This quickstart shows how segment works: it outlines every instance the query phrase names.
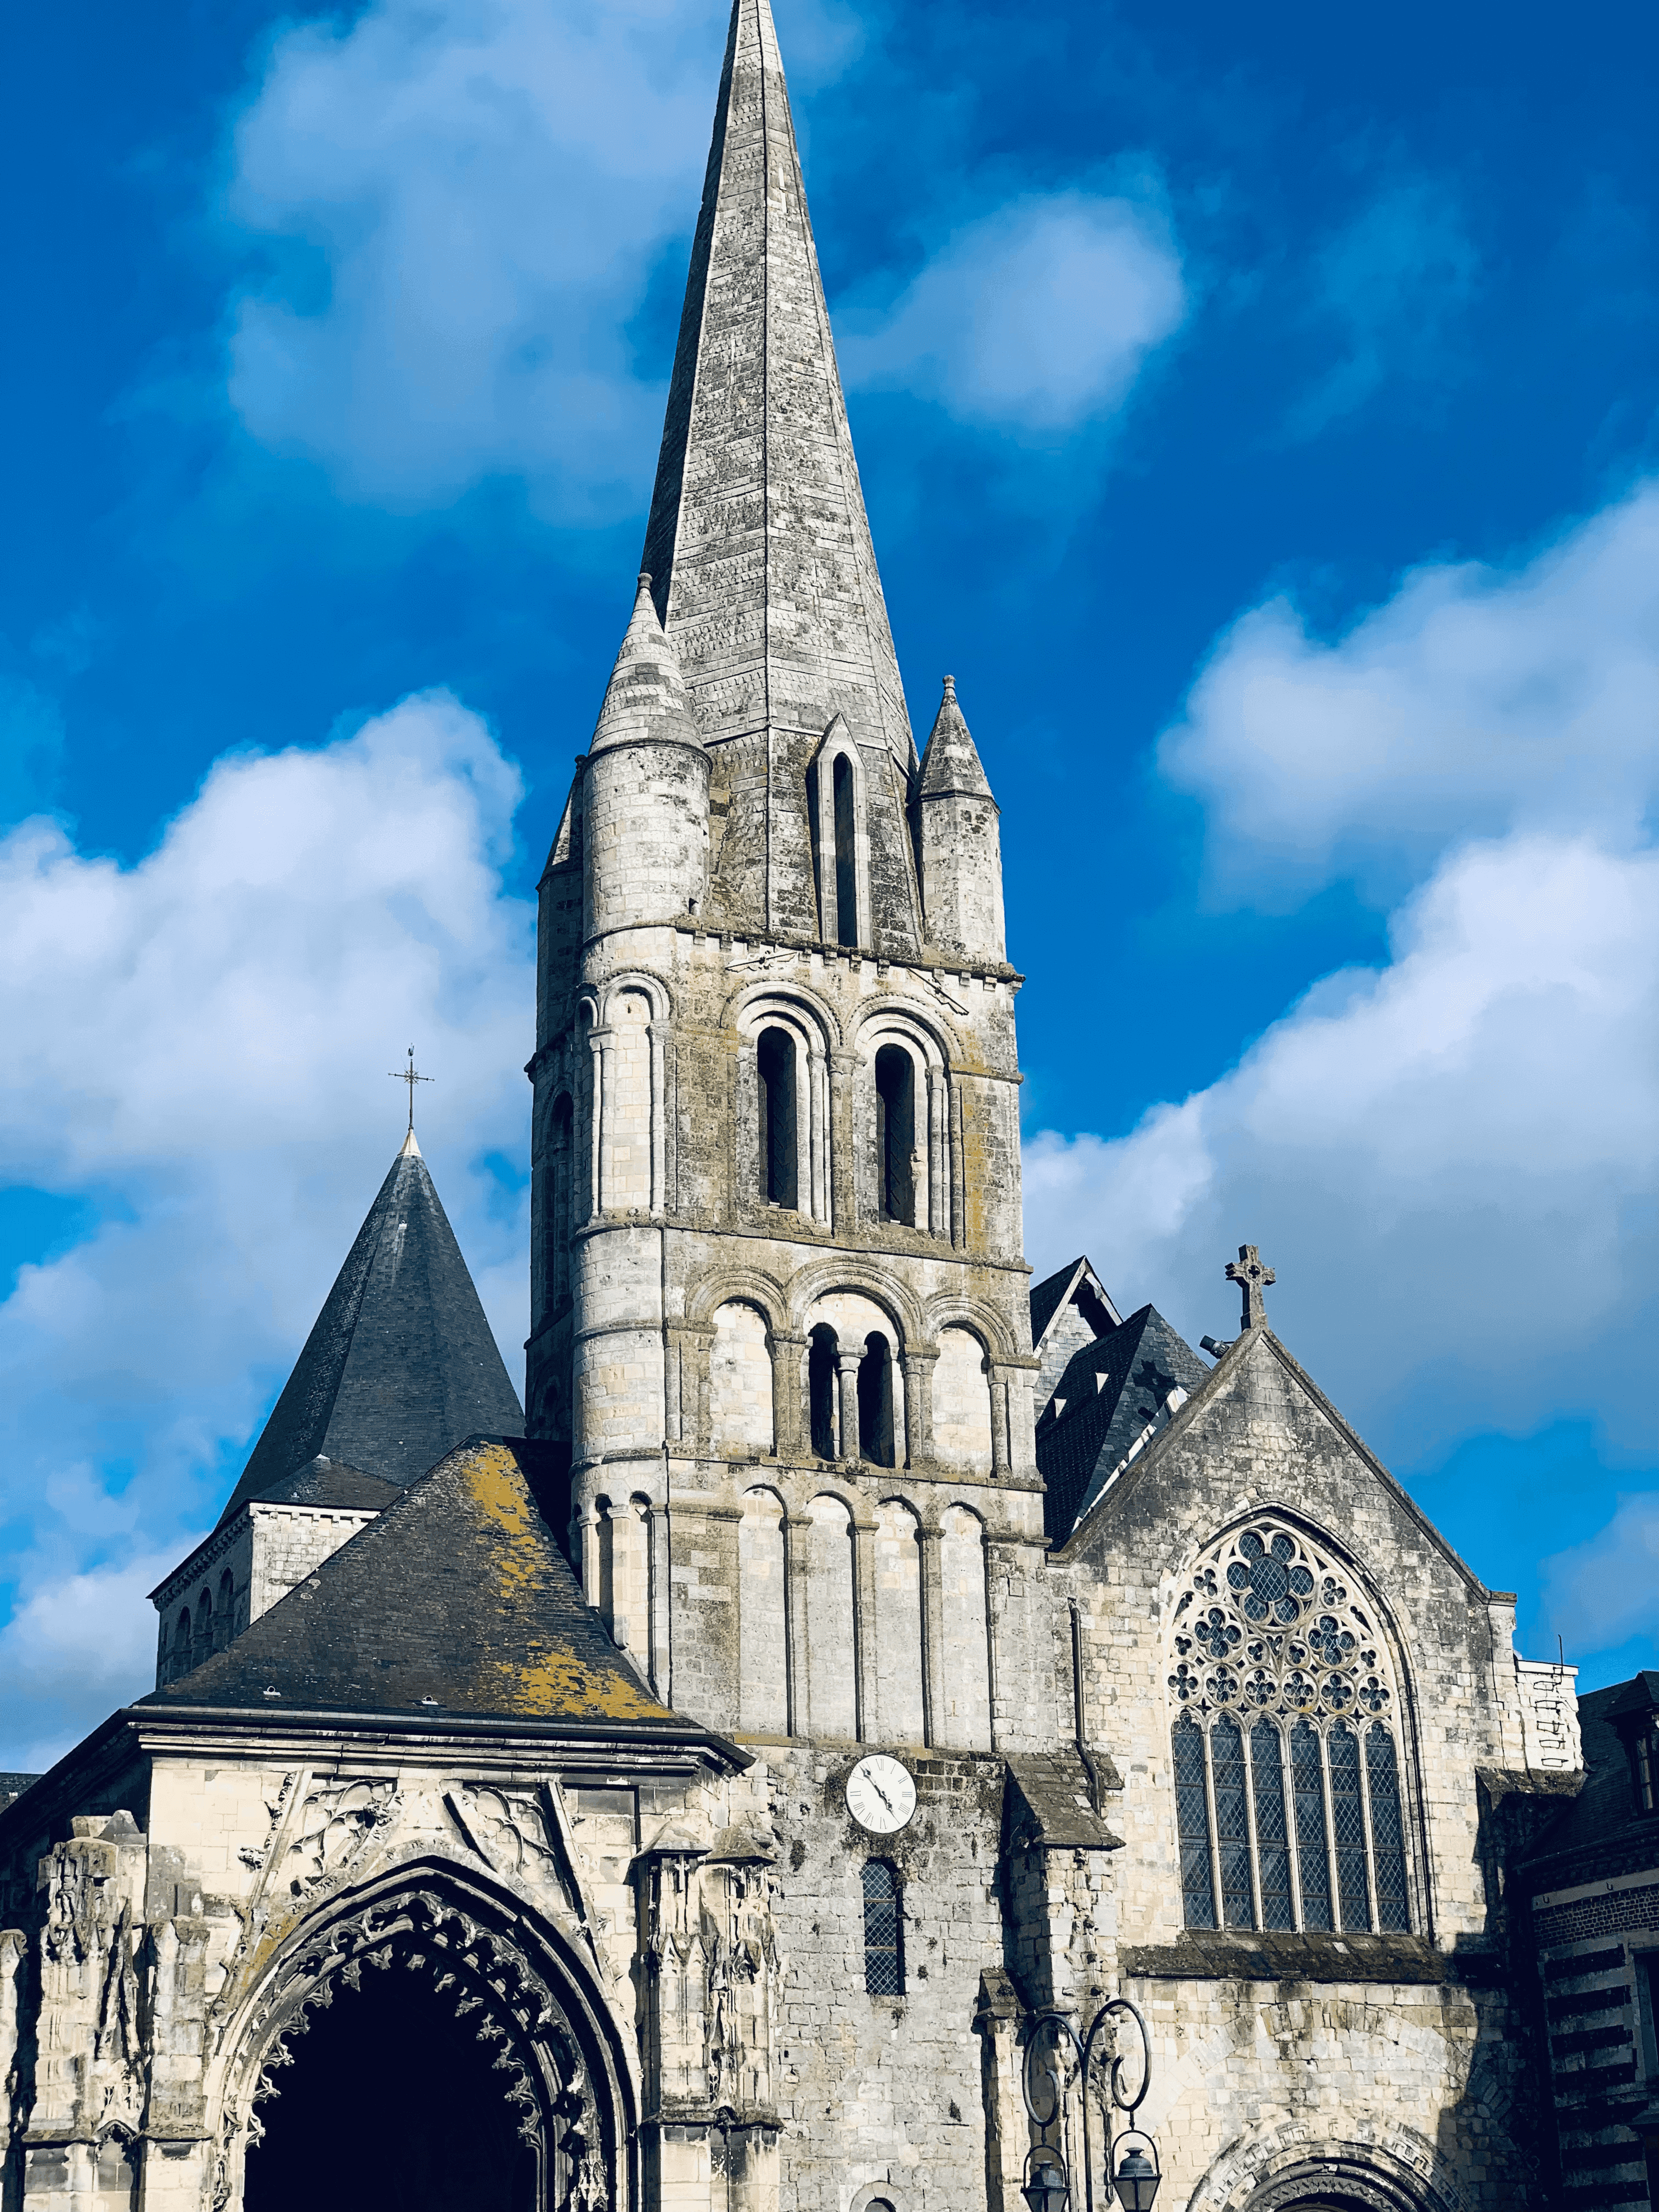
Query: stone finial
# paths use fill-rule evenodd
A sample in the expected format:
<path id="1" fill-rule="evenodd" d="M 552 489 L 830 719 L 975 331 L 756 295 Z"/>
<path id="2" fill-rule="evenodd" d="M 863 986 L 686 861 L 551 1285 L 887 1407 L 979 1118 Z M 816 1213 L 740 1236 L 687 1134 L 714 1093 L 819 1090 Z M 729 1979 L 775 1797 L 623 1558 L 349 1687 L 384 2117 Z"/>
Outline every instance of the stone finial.
<path id="1" fill-rule="evenodd" d="M 1275 1271 L 1261 1264 L 1258 1248 L 1251 1243 L 1239 1246 L 1237 1262 L 1228 1262 L 1224 1272 L 1228 1279 L 1239 1285 L 1243 1296 L 1242 1327 L 1245 1329 L 1266 1325 L 1264 1289 L 1276 1281 Z"/>

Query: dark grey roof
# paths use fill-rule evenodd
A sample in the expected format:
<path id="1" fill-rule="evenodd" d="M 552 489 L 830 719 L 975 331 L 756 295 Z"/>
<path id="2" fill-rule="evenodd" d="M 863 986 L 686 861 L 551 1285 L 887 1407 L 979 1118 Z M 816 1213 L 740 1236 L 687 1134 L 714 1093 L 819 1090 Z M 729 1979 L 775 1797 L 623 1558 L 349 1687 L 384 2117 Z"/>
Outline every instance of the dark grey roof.
<path id="1" fill-rule="evenodd" d="M 1079 1288 L 1092 1300 L 1097 1300 L 1103 1310 L 1100 1320 L 1095 1324 L 1100 1334 L 1122 1320 L 1085 1256 L 1080 1256 L 1031 1288 L 1029 1294 L 1033 1349 L 1038 1349 L 1059 1308 Z"/>
<path id="2" fill-rule="evenodd" d="M 380 1510 L 401 1492 L 401 1485 L 319 1455 L 258 1492 L 258 1503 L 296 1504 L 347 1510 Z"/>
<path id="3" fill-rule="evenodd" d="M 39 1775 L 15 1772 L 0 1772 L 0 1810 L 9 1804 L 33 1783 L 40 1778 Z"/>
<path id="4" fill-rule="evenodd" d="M 143 1707 L 258 1711 L 282 1717 L 303 1711 L 443 1715 L 574 1722 L 647 1723 L 675 1733 L 693 1729 L 652 1697 L 586 1601 L 538 1502 L 537 1446 L 519 1438 L 471 1438 L 451 1451 L 226 1648 L 140 1702 Z"/>
<path id="5" fill-rule="evenodd" d="M 1150 1304 L 1127 1318 L 1118 1328 L 1077 1353 L 1065 1370 L 1056 1395 L 1065 1401 L 1060 1413 L 1037 1431 L 1036 1457 L 1047 1489 L 1045 1512 L 1050 1538 L 1062 1543 L 1176 1385 L 1191 1395 L 1212 1371 Z"/>
<path id="6" fill-rule="evenodd" d="M 411 1137 L 393 1163 L 222 1516 L 222 1524 L 248 1498 L 276 1494 L 320 1456 L 391 1485 L 408 1485 L 469 1434 L 522 1434 L 523 1412 L 428 1171 Z"/>

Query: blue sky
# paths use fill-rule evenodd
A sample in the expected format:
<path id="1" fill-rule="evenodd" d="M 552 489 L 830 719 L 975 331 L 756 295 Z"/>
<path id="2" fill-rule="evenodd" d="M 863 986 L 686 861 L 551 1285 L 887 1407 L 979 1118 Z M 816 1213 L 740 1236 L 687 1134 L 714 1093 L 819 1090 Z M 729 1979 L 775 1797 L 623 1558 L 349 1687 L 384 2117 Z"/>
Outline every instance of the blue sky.
<path id="1" fill-rule="evenodd" d="M 1486 1579 L 1519 1590 L 1523 1648 L 1579 1660 L 1587 1686 L 1652 1662 L 1659 1620 L 1659 1472 L 1647 1375 L 1656 1325 L 1654 703 L 1659 659 L 1654 17 L 1647 9 L 1397 8 L 1386 20 L 1310 7 L 902 9 L 775 0 L 818 241 L 900 659 L 921 731 L 950 667 L 1002 807 L 1011 952 L 1022 967 L 1029 1252 L 1041 1270 L 1086 1247 L 1122 1304 L 1153 1298 L 1188 1335 L 1231 1333 L 1223 1261 L 1247 1237 L 1276 1266 L 1275 1326 Z M 531 890 L 627 614 L 725 29 L 718 0 L 384 0 L 327 17 L 237 5 L 34 11 L 11 24 L 6 167 L 8 517 L 0 556 L 0 984 L 13 1060 L 0 1120 L 0 1374 L 13 1431 L 0 1476 L 0 1764 L 40 1765 L 146 1679 L 154 1628 L 143 1594 L 213 1517 L 397 1143 L 400 1097 L 386 1079 L 411 1036 L 434 1076 L 422 1138 L 504 1343 L 522 1338 Z"/>

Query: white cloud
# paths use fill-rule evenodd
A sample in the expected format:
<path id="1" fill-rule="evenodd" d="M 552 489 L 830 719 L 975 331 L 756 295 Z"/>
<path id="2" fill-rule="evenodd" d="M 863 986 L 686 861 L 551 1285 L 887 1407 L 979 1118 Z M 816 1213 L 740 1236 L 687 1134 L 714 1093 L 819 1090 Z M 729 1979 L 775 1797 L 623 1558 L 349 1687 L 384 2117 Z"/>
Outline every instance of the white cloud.
<path id="1" fill-rule="evenodd" d="M 1213 874 L 1226 891 L 1260 905 L 1284 905 L 1350 872 L 1385 894 L 1396 892 L 1454 839 L 1516 830 L 1587 831 L 1617 848 L 1641 836 L 1656 791 L 1655 698 L 1659 678 L 1659 484 L 1648 483 L 1516 568 L 1429 563 L 1407 574 L 1392 598 L 1331 643 L 1315 639 L 1290 601 L 1279 598 L 1248 613 L 1223 637 L 1159 750 L 1167 779 L 1206 803 Z"/>
<path id="2" fill-rule="evenodd" d="M 1221 1270 L 1239 1242 L 1257 1242 L 1280 1276 L 1269 1305 L 1279 1332 L 1362 1427 L 1384 1419 L 1396 1448 L 1446 1443 L 1481 1425 L 1522 1430 L 1561 1407 L 1588 1407 L 1633 1443 L 1650 1419 L 1633 1331 L 1650 1258 L 1644 1212 L 1659 1194 L 1659 855 L 1610 854 L 1585 841 L 1518 837 L 1455 853 L 1395 919 L 1390 964 L 1329 977 L 1259 1041 L 1236 1068 L 1177 1107 L 1158 1107 L 1123 1139 L 1037 1134 L 1025 1152 L 1027 1246 L 1040 1273 L 1086 1248 L 1121 1304 L 1153 1299 L 1190 1335 L 1236 1334 L 1237 1302 Z"/>
<path id="3" fill-rule="evenodd" d="M 1179 257 L 1166 221 L 1146 200 L 1065 192 L 1018 199 L 956 231 L 879 320 L 851 315 L 841 352 L 850 385 L 913 391 L 966 422 L 1045 431 L 1070 428 L 1120 406 L 1149 353 L 1179 328 L 1187 307 Z"/>
<path id="4" fill-rule="evenodd" d="M 1609 1651 L 1639 1635 L 1659 1638 L 1659 1495 L 1647 1493 L 1621 1498 L 1612 1520 L 1590 1540 L 1547 1558 L 1542 1569 L 1546 1607 L 1552 1629 L 1560 1634 L 1569 1651 Z"/>
<path id="5" fill-rule="evenodd" d="M 0 1679 L 7 1682 L 9 1725 L 0 1747 L 0 1763 L 11 1771 L 41 1771 L 60 1756 L 86 1724 L 154 1686 L 157 1619 L 145 1595 L 178 1564 L 178 1553 L 151 1552 L 128 1560 L 122 1567 L 70 1574 L 40 1587 L 15 1609 L 0 1635 Z"/>
<path id="6" fill-rule="evenodd" d="M 332 18 L 283 31 L 274 42 L 262 85 L 238 127 L 226 208 L 235 222 L 266 244 L 264 273 L 246 282 L 233 304 L 230 398 L 251 432 L 269 446 L 318 458 L 349 495 L 410 506 L 444 501 L 491 472 L 526 476 L 543 507 L 564 515 L 617 495 L 637 501 L 659 428 L 663 378 L 636 376 L 625 327 L 642 301 L 657 250 L 691 229 L 709 131 L 726 13 L 717 0 L 622 0 L 599 9 L 562 0 L 379 0 L 345 25 Z"/>
<path id="7" fill-rule="evenodd" d="M 102 1658 L 60 1655 L 93 1577 L 109 1576 L 111 1650 L 129 1654 L 154 1632 L 128 1589 L 136 1557 L 171 1564 L 219 1505 L 264 1405 L 282 1380 L 398 1147 L 402 1095 L 387 1079 L 410 1039 L 435 1083 L 420 1096 L 423 1146 L 515 1376 L 526 1322 L 521 1218 L 501 1220 L 481 1157 L 496 1147 L 518 1159 L 526 1146 L 533 911 L 500 886 L 520 781 L 481 720 L 441 692 L 414 698 L 325 748 L 222 759 L 150 855 L 131 869 L 76 852 L 61 826 L 36 818 L 0 842 L 0 1029 L 9 1042 L 8 1083 L 0 1092 L 0 1177 L 94 1199 L 102 1218 L 91 1238 L 46 1264 L 25 1266 L 0 1312 L 0 1379 L 13 1437 L 0 1478 L 0 1519 L 19 1596 L 1 1668 L 24 1683 L 5 1718 L 15 1739 L 35 1740 L 54 1712 L 83 1726 L 112 1696 Z"/>
<path id="8" fill-rule="evenodd" d="M 1339 356 L 1330 368 L 1291 409 L 1286 428 L 1292 437 L 1312 437 L 1363 405 L 1388 383 L 1443 384 L 1452 372 L 1455 324 L 1475 289 L 1480 266 L 1458 198 L 1445 181 L 1414 175 L 1397 178 L 1382 186 L 1349 223 L 1325 240 L 1311 269 L 1313 296 L 1305 320 L 1310 336 L 1327 327 L 1334 332 Z"/>

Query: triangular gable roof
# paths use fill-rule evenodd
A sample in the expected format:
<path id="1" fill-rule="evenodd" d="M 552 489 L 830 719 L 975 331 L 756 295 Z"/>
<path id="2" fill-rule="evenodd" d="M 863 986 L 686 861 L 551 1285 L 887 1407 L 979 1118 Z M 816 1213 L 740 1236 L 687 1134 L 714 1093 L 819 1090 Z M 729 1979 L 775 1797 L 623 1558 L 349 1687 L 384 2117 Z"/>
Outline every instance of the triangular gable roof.
<path id="1" fill-rule="evenodd" d="M 141 1701 L 139 1708 L 208 1708 L 264 1711 L 410 1714 L 657 1725 L 670 1732 L 702 1733 L 649 1694 L 587 1604 L 538 1504 L 526 1471 L 532 1449 L 520 1440 L 474 1437 L 453 1451 L 221 1652 Z"/>
<path id="2" fill-rule="evenodd" d="M 1123 1322 L 1120 1327 L 1078 1352 L 1066 1368 L 1056 1394 L 1066 1401 L 1061 1413 L 1037 1432 L 1036 1456 L 1047 1490 L 1046 1513 L 1051 1536 L 1063 1543 L 1109 1477 L 1177 1388 L 1189 1394 L 1203 1387 L 1211 1371 L 1153 1306 L 1147 1304 Z"/>
<path id="3" fill-rule="evenodd" d="M 1483 1599 L 1492 1594 L 1268 1327 L 1246 1328 L 1188 1398 L 1170 1423 L 1103 1494 L 1098 1494 L 1067 1534 L 1056 1541 L 1061 1552 L 1091 1524 L 1099 1527 L 1102 1516 L 1121 1512 L 1127 1498 L 1205 1417 L 1216 1396 L 1239 1372 L 1239 1362 L 1263 1357 L 1274 1358 L 1471 1590 Z"/>
<path id="4" fill-rule="evenodd" d="M 280 1486 L 319 1455 L 394 1485 L 410 1483 L 469 1434 L 520 1434 L 525 1425 L 520 1401 L 423 1158 L 410 1135 L 386 1178 L 220 1521 L 222 1527 L 247 1498 L 280 1495 Z"/>
<path id="5" fill-rule="evenodd" d="M 1099 1300 L 1112 1327 L 1121 1324 L 1122 1319 L 1086 1257 L 1081 1255 L 1030 1290 L 1032 1349 L 1040 1356 L 1045 1338 L 1063 1306 L 1074 1297 L 1079 1289 L 1085 1289 Z"/>

